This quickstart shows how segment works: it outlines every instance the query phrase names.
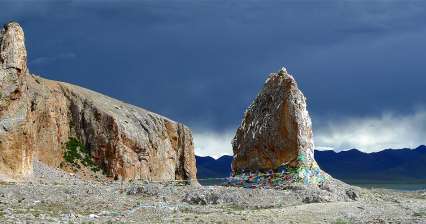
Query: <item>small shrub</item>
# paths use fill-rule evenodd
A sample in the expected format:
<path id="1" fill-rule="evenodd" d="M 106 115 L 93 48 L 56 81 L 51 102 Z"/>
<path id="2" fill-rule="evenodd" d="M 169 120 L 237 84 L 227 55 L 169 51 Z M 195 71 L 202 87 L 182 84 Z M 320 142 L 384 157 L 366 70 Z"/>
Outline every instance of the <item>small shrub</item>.
<path id="1" fill-rule="evenodd" d="M 418 217 L 426 217 L 426 211 L 418 211 L 420 212 L 415 212 L 414 211 L 413 216 Z"/>
<path id="2" fill-rule="evenodd" d="M 69 163 L 73 166 L 77 168 L 81 168 L 80 164 L 81 164 L 89 168 L 94 172 L 100 171 L 100 169 L 93 161 L 90 152 L 78 139 L 70 137 L 68 141 L 65 146 L 66 146 L 66 149 L 63 157 L 65 161 Z"/>
<path id="3" fill-rule="evenodd" d="M 336 224 L 349 224 L 352 223 L 341 218 L 339 218 L 333 223 Z"/>

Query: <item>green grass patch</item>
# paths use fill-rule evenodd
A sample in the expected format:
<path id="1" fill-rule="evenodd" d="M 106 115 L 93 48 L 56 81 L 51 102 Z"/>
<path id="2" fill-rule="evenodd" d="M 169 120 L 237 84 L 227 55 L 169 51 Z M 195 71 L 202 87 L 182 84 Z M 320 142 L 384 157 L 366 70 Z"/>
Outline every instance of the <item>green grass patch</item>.
<path id="1" fill-rule="evenodd" d="M 343 219 L 341 218 L 336 219 L 333 223 L 334 224 L 351 224 L 351 222 Z"/>
<path id="2" fill-rule="evenodd" d="M 415 212 L 414 211 L 413 216 L 418 217 L 426 217 L 426 211 L 418 211 L 420 212 Z"/>
<path id="3" fill-rule="evenodd" d="M 90 169 L 94 172 L 96 172 L 100 171 L 100 169 L 93 161 L 90 152 L 78 139 L 70 137 L 68 141 L 65 146 L 65 151 L 63 157 L 65 161 L 69 163 L 73 166 L 79 169 L 81 168 L 80 164 L 84 165 Z"/>

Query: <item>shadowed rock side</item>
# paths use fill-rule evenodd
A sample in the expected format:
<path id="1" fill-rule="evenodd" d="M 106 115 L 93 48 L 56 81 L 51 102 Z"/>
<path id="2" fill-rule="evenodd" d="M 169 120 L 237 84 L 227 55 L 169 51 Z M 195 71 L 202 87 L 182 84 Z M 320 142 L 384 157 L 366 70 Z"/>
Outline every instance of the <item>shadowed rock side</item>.
<path id="1" fill-rule="evenodd" d="M 284 164 L 284 165 L 297 168 L 303 166 L 310 167 L 317 166 L 313 156 L 314 150 L 313 136 L 310 117 L 306 108 L 306 100 L 304 96 L 297 86 L 295 79 L 283 68 L 279 73 L 272 73 L 266 81 L 263 88 L 254 101 L 246 111 L 244 118 L 233 140 L 233 146 L 234 158 L 232 164 L 232 168 L 236 171 L 245 169 L 252 170 L 264 170 L 275 169 Z"/>
<path id="2" fill-rule="evenodd" d="M 22 177 L 31 172 L 31 162 L 33 157 L 51 166 L 58 167 L 63 161 L 63 156 L 66 142 L 73 136 L 83 143 L 90 152 L 94 162 L 109 176 L 119 179 L 171 180 L 178 179 L 196 180 L 195 158 L 191 132 L 186 126 L 159 115 L 77 86 L 65 83 L 47 80 L 27 73 L 26 65 L 26 54 L 22 29 L 15 23 L 10 23 L 2 33 L 2 45 L 1 92 L 2 90 L 0 133 L 0 173 L 12 179 Z M 10 26 L 14 29 L 11 35 L 6 33 Z M 4 43 L 18 49 L 8 49 Z M 25 54 L 25 57 L 13 55 L 20 53 Z"/>

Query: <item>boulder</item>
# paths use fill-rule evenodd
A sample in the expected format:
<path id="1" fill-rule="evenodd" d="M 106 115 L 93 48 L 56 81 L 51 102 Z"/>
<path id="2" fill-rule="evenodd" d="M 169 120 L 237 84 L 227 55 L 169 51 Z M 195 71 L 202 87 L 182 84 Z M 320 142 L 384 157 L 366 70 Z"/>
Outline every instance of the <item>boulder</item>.
<path id="1" fill-rule="evenodd" d="M 283 68 L 277 73 L 272 73 L 267 79 L 262 89 L 254 101 L 245 112 L 244 118 L 240 126 L 237 131 L 232 143 L 234 156 L 232 167 L 234 171 L 246 170 L 257 171 L 255 170 L 266 171 L 272 169 L 276 169 L 283 165 L 290 168 L 309 167 L 317 167 L 314 157 L 314 146 L 311 119 L 306 108 L 306 99 L 301 91 L 300 91 L 294 78 Z"/>
<path id="2" fill-rule="evenodd" d="M 31 174 L 32 167 L 31 162 L 36 159 L 50 166 L 59 167 L 64 161 L 64 156 L 71 139 L 87 150 L 94 164 L 104 171 L 106 175 L 116 179 L 129 180 L 133 179 L 154 180 L 192 180 L 196 183 L 196 172 L 194 148 L 190 129 L 184 125 L 162 116 L 146 110 L 120 101 L 81 87 L 66 83 L 48 80 L 29 73 L 27 67 L 24 34 L 18 23 L 8 23 L 1 33 L 0 88 L 1 92 L 0 107 L 0 175 L 4 178 L 19 179 Z"/>

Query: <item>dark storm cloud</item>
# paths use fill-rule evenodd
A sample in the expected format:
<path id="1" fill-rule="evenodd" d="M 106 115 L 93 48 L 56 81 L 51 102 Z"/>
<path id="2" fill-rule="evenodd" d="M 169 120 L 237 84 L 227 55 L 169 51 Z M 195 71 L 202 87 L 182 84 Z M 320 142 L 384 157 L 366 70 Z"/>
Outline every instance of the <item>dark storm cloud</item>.
<path id="1" fill-rule="evenodd" d="M 426 4 L 419 1 L 387 1 L 383 0 L 367 1 L 261 1 L 239 0 L 161 1 L 44 1 L 2 2 L 0 21 L 18 20 L 25 28 L 29 52 L 31 71 L 51 79 L 67 81 L 81 85 L 146 108 L 188 124 L 196 129 L 226 130 L 238 126 L 245 109 L 260 89 L 267 75 L 284 65 L 296 78 L 309 101 L 309 109 L 314 118 L 315 127 L 330 118 L 346 116 L 378 116 L 385 111 L 396 113 L 405 113 L 426 102 L 422 89 L 425 85 L 426 57 Z"/>

